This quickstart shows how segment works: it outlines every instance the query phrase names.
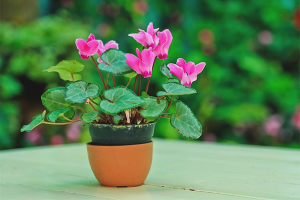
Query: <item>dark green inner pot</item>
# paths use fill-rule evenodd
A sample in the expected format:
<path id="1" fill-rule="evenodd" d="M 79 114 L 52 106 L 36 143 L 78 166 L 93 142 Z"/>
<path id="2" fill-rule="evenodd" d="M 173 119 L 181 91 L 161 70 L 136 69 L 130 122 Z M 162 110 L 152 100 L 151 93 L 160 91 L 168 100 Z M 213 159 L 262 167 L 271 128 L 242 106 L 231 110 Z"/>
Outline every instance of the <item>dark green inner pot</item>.
<path id="1" fill-rule="evenodd" d="M 154 133 L 155 125 L 155 123 L 148 123 L 150 124 L 134 125 L 121 125 L 99 124 L 91 124 L 89 125 L 89 129 L 92 140 L 92 144 L 97 145 L 108 145 L 113 146 L 120 145 L 124 145 L 141 144 L 151 142 L 151 139 Z"/>

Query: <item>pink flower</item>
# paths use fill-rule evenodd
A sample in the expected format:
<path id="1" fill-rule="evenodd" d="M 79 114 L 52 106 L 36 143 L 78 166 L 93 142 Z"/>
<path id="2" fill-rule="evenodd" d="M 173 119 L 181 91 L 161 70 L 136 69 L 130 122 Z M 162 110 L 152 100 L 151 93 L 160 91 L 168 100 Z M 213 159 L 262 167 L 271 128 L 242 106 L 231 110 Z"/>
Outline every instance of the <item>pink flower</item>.
<path id="1" fill-rule="evenodd" d="M 196 80 L 197 80 L 197 75 L 202 72 L 206 64 L 205 62 L 202 62 L 196 65 L 192 62 L 188 62 L 186 63 L 184 59 L 180 58 L 179 57 L 176 64 L 171 63 L 167 65 L 170 69 L 170 73 L 171 73 L 180 79 L 182 84 L 189 87 L 192 85 L 190 84 Z"/>
<path id="2" fill-rule="evenodd" d="M 99 56 L 99 58 L 96 60 L 100 63 L 104 63 L 103 62 L 100 57 L 103 52 L 104 53 L 107 50 L 111 48 L 119 49 L 118 48 L 118 44 L 114 41 L 112 40 L 107 43 L 104 46 L 103 43 L 100 39 L 100 45 L 97 51 L 97 53 Z"/>
<path id="3" fill-rule="evenodd" d="M 99 40 L 95 40 L 95 38 L 93 34 L 90 34 L 87 41 L 83 39 L 76 39 L 76 41 L 75 43 L 78 50 L 79 50 L 80 58 L 84 59 L 88 59 L 91 56 L 97 53 L 97 51 L 100 45 L 100 41 Z"/>
<path id="4" fill-rule="evenodd" d="M 279 133 L 283 123 L 283 119 L 282 116 L 278 115 L 274 115 L 270 116 L 264 124 L 264 127 L 265 133 L 270 135 L 277 136 Z"/>
<path id="5" fill-rule="evenodd" d="M 131 68 L 139 74 L 141 74 L 144 78 L 151 77 L 152 75 L 152 69 L 156 55 L 152 52 L 152 48 L 142 50 L 142 52 L 141 53 L 137 47 L 136 52 L 138 56 L 137 58 L 135 55 L 127 53 L 125 55 L 127 59 L 126 62 Z"/>
<path id="6" fill-rule="evenodd" d="M 171 33 L 168 28 L 162 32 L 158 32 L 159 44 L 155 47 L 154 52 L 160 60 L 163 60 L 168 58 L 168 51 L 173 38 Z"/>
<path id="7" fill-rule="evenodd" d="M 151 47 L 153 48 L 157 46 L 159 42 L 159 38 L 156 35 L 157 31 L 159 30 L 158 28 L 156 29 L 153 28 L 153 24 L 154 23 L 150 22 L 147 28 L 147 32 L 146 32 L 143 30 L 139 29 L 140 32 L 138 33 L 133 34 L 129 34 L 129 36 L 134 38 L 137 42 L 141 44 L 145 47 L 147 48 Z"/>
<path id="8" fill-rule="evenodd" d="M 296 111 L 292 117 L 291 121 L 294 127 L 300 131 L 300 106 L 299 106 Z"/>

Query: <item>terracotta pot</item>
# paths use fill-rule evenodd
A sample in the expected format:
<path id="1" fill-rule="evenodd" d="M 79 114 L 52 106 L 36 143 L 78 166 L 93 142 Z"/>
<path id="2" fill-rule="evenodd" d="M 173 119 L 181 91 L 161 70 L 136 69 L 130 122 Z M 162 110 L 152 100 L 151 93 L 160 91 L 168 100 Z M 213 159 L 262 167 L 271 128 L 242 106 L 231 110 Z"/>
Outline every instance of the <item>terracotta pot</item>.
<path id="1" fill-rule="evenodd" d="M 87 144 L 88 155 L 90 164 L 93 172 L 99 183 L 104 186 L 118 187 L 119 186 L 125 186 L 129 187 L 141 185 L 146 179 L 151 167 L 152 160 L 153 142 L 141 144 L 130 145 L 112 146 L 103 146 L 99 145 Z"/>

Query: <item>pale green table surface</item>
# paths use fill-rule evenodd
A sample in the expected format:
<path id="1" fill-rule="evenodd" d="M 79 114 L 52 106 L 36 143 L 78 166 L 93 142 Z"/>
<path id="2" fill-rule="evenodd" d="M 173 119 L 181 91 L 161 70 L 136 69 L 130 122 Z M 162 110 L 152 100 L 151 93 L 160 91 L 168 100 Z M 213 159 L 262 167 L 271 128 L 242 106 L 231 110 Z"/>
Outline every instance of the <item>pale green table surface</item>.
<path id="1" fill-rule="evenodd" d="M 41 147 L 4 151 L 0 152 L 0 200 L 28 199 L 33 200 L 49 199 L 54 200 L 61 199 L 65 200 L 69 199 L 76 200 L 107 199 L 111 200 L 120 199 L 135 199 L 139 200 L 160 199 L 197 199 L 202 200 L 211 199 L 215 200 L 222 199 L 226 200 L 267 199 L 278 199 L 283 200 L 300 199 L 300 151 L 279 148 L 235 145 L 227 145 L 187 141 L 175 141 L 154 139 L 154 154 L 152 168 L 146 181 L 143 186 L 128 188 L 112 188 L 100 186 L 93 175 L 88 162 L 87 153 L 85 144 L 76 144 L 51 147 Z"/>

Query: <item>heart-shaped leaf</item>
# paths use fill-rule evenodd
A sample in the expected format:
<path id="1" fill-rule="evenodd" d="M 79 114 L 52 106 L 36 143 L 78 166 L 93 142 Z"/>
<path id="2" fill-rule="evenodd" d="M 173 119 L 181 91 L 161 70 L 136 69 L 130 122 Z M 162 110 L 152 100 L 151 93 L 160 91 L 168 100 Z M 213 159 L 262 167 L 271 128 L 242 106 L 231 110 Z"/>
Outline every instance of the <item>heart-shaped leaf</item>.
<path id="1" fill-rule="evenodd" d="M 66 122 L 69 120 L 67 120 L 61 116 L 66 116 L 67 118 L 72 119 L 75 115 L 75 111 L 74 109 L 70 107 L 68 107 L 58 110 L 53 111 L 48 114 L 47 117 L 48 121 L 53 122 Z M 71 118 L 67 117 L 69 116 L 74 116 Z"/>
<path id="2" fill-rule="evenodd" d="M 116 115 L 113 117 L 113 121 L 115 124 L 119 124 L 120 120 L 124 118 L 124 117 L 119 115 Z"/>
<path id="3" fill-rule="evenodd" d="M 66 101 L 65 98 L 65 88 L 63 87 L 59 87 L 51 89 L 50 89 L 45 92 L 41 97 L 42 102 L 46 109 L 50 112 L 63 109 L 71 106 L 71 104 Z M 75 115 L 75 111 L 74 109 L 70 109 L 64 114 L 67 118 L 72 119 L 73 119 Z M 59 122 L 66 122 L 67 120 L 61 117 L 58 117 L 56 121 Z"/>
<path id="4" fill-rule="evenodd" d="M 66 60 L 62 61 L 55 66 L 51 66 L 46 70 L 43 71 L 52 72 L 58 72 L 61 79 L 71 81 L 73 81 L 72 74 L 73 76 L 75 81 L 77 80 L 81 80 L 81 75 L 76 73 L 81 71 L 84 69 L 84 65 L 74 60 Z"/>
<path id="5" fill-rule="evenodd" d="M 162 113 L 163 113 L 167 106 L 167 101 L 165 100 L 160 100 L 160 102 L 157 102 L 156 98 L 152 97 L 151 97 L 144 98 L 145 102 L 140 106 L 144 109 L 140 111 L 140 113 L 141 115 L 146 118 L 151 117 L 157 117 Z"/>
<path id="6" fill-rule="evenodd" d="M 160 67 L 160 70 L 162 74 L 169 78 L 172 78 L 173 76 L 170 72 L 169 68 L 167 68 L 167 67 L 164 62 L 163 62 Z"/>
<path id="7" fill-rule="evenodd" d="M 71 82 L 66 85 L 66 101 L 73 103 L 82 103 L 87 99 L 90 97 L 97 97 L 100 93 L 101 88 L 100 87 L 98 84 L 93 84 L 95 83 L 89 84 L 84 81 L 77 81 L 75 82 Z"/>
<path id="8" fill-rule="evenodd" d="M 40 114 L 34 117 L 31 122 L 27 125 L 25 125 L 21 128 L 21 132 L 25 132 L 23 131 L 29 132 L 44 121 L 45 114 L 44 113 L 46 112 L 43 112 L 43 114 Z"/>
<path id="9" fill-rule="evenodd" d="M 121 51 L 116 49 L 110 48 L 112 49 L 109 49 L 102 54 L 101 55 L 101 59 L 106 63 L 100 63 L 98 64 L 98 68 L 103 71 L 110 73 L 114 75 L 122 75 L 127 74 L 133 72 L 132 68 L 127 65 L 126 60 L 125 54 Z"/>
<path id="10" fill-rule="evenodd" d="M 183 85 L 175 83 L 166 83 L 162 85 L 166 92 L 162 91 L 157 92 L 157 96 L 161 96 L 174 95 L 186 95 L 196 93 L 196 90 L 192 88 L 187 87 Z"/>
<path id="11" fill-rule="evenodd" d="M 136 94 L 131 90 L 127 88 L 122 86 L 120 86 L 107 90 L 104 93 L 104 97 L 108 100 L 102 100 L 99 105 L 100 109 L 109 114 L 114 115 L 124 110 L 136 107 L 141 105 L 145 101 L 141 98 L 143 97 L 136 96 Z"/>
<path id="12" fill-rule="evenodd" d="M 100 114 L 96 111 L 91 111 L 86 113 L 85 113 L 81 116 L 81 120 L 85 122 L 86 123 L 90 123 L 94 121 L 95 120 L 100 118 L 99 115 Z"/>
<path id="13" fill-rule="evenodd" d="M 168 81 L 168 83 L 176 83 L 180 84 L 180 80 L 176 78 L 169 78 Z"/>
<path id="14" fill-rule="evenodd" d="M 170 122 L 172 126 L 180 132 L 182 136 L 188 139 L 196 139 L 200 137 L 202 133 L 202 126 L 194 115 L 189 107 L 179 100 L 176 104 L 176 113 L 171 115 L 171 119 Z"/>

